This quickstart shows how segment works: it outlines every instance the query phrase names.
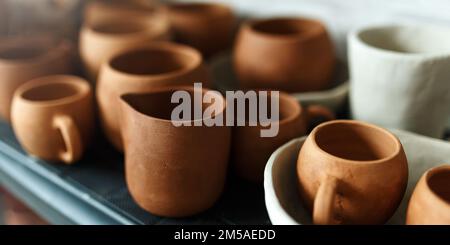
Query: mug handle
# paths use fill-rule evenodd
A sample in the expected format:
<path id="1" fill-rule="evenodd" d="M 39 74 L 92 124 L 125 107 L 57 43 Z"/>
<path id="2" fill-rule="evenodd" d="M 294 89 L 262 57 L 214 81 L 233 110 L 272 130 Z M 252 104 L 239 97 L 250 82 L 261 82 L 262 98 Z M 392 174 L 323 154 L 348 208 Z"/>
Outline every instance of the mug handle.
<path id="1" fill-rule="evenodd" d="M 327 176 L 320 185 L 315 198 L 313 206 L 313 223 L 317 225 L 326 225 L 335 224 L 333 211 L 334 207 L 334 202 L 336 197 L 337 189 L 339 184 L 339 180 L 335 177 L 328 175 Z"/>
<path id="2" fill-rule="evenodd" d="M 308 122 L 309 122 L 313 119 L 323 117 L 321 118 L 325 118 L 328 121 L 333 120 L 336 118 L 335 114 L 331 110 L 324 106 L 320 105 L 311 105 L 306 108 L 306 109 L 308 117 Z"/>
<path id="3" fill-rule="evenodd" d="M 59 130 L 61 134 L 66 147 L 66 151 L 61 152 L 59 155 L 60 160 L 65 163 L 70 164 L 74 162 L 80 158 L 82 154 L 82 144 L 80 135 L 79 131 L 71 117 L 66 115 L 59 115 L 54 117 L 53 121 L 53 125 Z"/>

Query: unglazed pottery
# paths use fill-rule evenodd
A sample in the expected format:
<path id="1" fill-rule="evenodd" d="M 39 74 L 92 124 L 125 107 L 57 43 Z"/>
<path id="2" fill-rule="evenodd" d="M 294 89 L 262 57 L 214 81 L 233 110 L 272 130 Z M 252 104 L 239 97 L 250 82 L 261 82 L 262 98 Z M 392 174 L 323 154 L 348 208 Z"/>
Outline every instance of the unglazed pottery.
<path id="1" fill-rule="evenodd" d="M 90 86 L 88 82 L 78 77 L 66 75 L 52 75 L 54 76 L 41 77 L 28 82 L 18 88 L 14 96 L 11 115 L 13 129 L 20 143 L 28 153 L 39 158 L 51 161 L 60 161 L 66 163 L 72 163 L 81 158 L 85 149 L 89 142 L 93 132 L 94 122 L 94 112 L 93 97 Z"/>
<path id="2" fill-rule="evenodd" d="M 223 126 L 185 126 L 175 127 L 171 120 L 171 114 L 177 104 L 171 103 L 172 94 L 176 91 L 187 91 L 193 98 L 194 94 L 194 87 L 172 87 L 155 89 L 151 92 L 140 94 L 126 94 L 122 96 L 121 109 L 121 124 L 125 147 L 126 173 L 126 179 L 129 190 L 133 198 L 141 207 L 155 215 L 174 217 L 189 216 L 203 211 L 212 206 L 219 197 L 223 189 L 226 177 L 231 134 L 231 128 Z M 217 117 L 225 112 L 225 99 L 218 93 L 213 95 L 214 101 L 221 101 L 222 105 L 202 103 L 203 109 L 213 107 Z M 195 116 L 191 122 L 193 124 L 195 120 L 206 120 Z M 207 90 L 202 90 L 203 95 Z"/>
<path id="3" fill-rule="evenodd" d="M 177 44 L 161 42 L 150 44 L 145 47 L 131 50 L 113 57 L 107 62 L 102 67 L 97 84 L 97 98 L 101 122 L 104 132 L 108 138 L 118 150 L 123 151 L 119 125 L 119 117 L 117 109 L 119 105 L 119 96 L 125 93 L 144 92 L 156 87 L 180 85 L 191 85 L 196 82 L 202 82 L 204 87 L 208 87 L 209 80 L 207 71 L 200 53 L 194 49 L 187 46 Z"/>
<path id="4" fill-rule="evenodd" d="M 265 204 L 271 223 L 275 225 L 307 225 L 312 224 L 311 212 L 305 206 L 301 200 L 298 191 L 298 178 L 296 171 L 298 154 L 304 143 L 307 137 L 300 137 L 292 140 L 276 150 L 270 158 L 266 166 L 264 180 Z M 391 225 L 404 225 L 406 220 L 406 215 L 409 202 L 415 187 L 424 173 L 431 168 L 439 166 L 444 162 L 450 162 L 450 144 L 445 141 L 424 136 L 401 130 L 393 129 L 389 129 L 392 133 L 398 137 L 404 148 L 408 161 L 408 184 L 407 189 L 401 203 L 396 211 L 391 217 L 386 224 Z"/>
<path id="5" fill-rule="evenodd" d="M 450 165 L 443 165 L 431 169 L 426 172 L 419 181 L 411 197 L 407 213 L 406 223 L 412 225 L 450 225 Z"/>
<path id="6" fill-rule="evenodd" d="M 402 145 L 396 137 L 385 129 L 363 122 L 347 120 L 336 120 L 319 125 L 310 134 L 303 145 L 298 157 L 297 170 L 300 196 L 306 206 L 313 214 L 313 224 L 382 224 L 388 220 L 398 207 L 406 189 L 408 177 L 408 164 Z"/>
<path id="7" fill-rule="evenodd" d="M 325 27 L 321 22 L 309 19 L 293 18 L 273 18 L 251 21 L 243 24 L 236 39 L 233 61 L 235 72 L 240 82 L 240 86 L 244 88 L 259 88 L 279 90 L 290 92 L 300 92 L 321 90 L 329 87 L 335 67 L 336 60 L 332 43 Z"/>
<path id="8" fill-rule="evenodd" d="M 332 79 L 331 88 L 319 91 L 300 92 L 290 93 L 291 97 L 292 96 L 303 105 L 322 105 L 335 112 L 341 112 L 347 105 L 349 86 L 347 66 L 342 60 L 337 60 L 336 71 Z M 219 55 L 214 56 L 209 62 L 214 85 L 212 86 L 222 93 L 239 89 L 239 83 L 232 65 L 232 55 L 228 51 Z"/>
<path id="9" fill-rule="evenodd" d="M 145 17 L 152 21 L 158 22 L 161 21 L 167 21 L 166 15 L 162 9 L 156 4 L 145 0 L 129 0 L 125 1 L 121 0 L 111 0 L 107 1 L 99 0 L 94 1 L 90 1 L 86 5 L 84 11 L 83 22 L 86 24 L 90 24 L 101 23 L 106 21 L 115 20 L 126 20 L 130 18 L 141 17 Z"/>
<path id="10" fill-rule="evenodd" d="M 170 34 L 169 25 L 167 21 L 154 21 L 144 17 L 129 17 L 125 19 L 119 18 L 85 24 L 82 28 L 80 34 L 80 55 L 87 73 L 91 80 L 95 81 L 98 75 L 99 70 L 103 62 L 114 56 L 122 53 L 130 49 L 141 47 L 148 44 L 153 41 L 169 40 Z"/>
<path id="11" fill-rule="evenodd" d="M 351 33 L 348 38 L 349 44 L 349 59 L 351 75 L 351 111 L 354 118 L 360 120 L 368 121 L 382 126 L 403 129 L 432 137 L 441 138 L 450 115 L 450 46 L 450 29 L 427 26 L 377 26 L 362 28 Z"/>
<path id="12" fill-rule="evenodd" d="M 175 34 L 175 37 L 178 41 L 199 49 L 206 58 L 220 51 L 227 49 L 231 45 L 233 31 L 236 21 L 231 9 L 227 6 L 217 3 L 172 3 L 166 7 L 169 19 Z"/>
<path id="13" fill-rule="evenodd" d="M 283 93 L 279 93 L 279 120 L 271 122 L 278 125 L 279 131 L 274 137 L 261 137 L 261 130 L 270 127 L 264 127 L 259 123 L 255 126 L 249 126 L 249 107 L 246 108 L 246 120 L 247 122 L 245 126 L 235 126 L 233 130 L 232 148 L 233 162 L 236 171 L 238 175 L 247 180 L 258 183 L 263 182 L 264 169 L 267 161 L 272 153 L 280 146 L 292 139 L 306 134 L 311 120 L 319 117 L 323 117 L 329 120 L 335 119 L 333 113 L 321 106 L 312 106 L 304 108 L 290 95 Z M 268 101 L 275 97 L 275 95 L 265 95 Z M 268 103 L 268 111 L 270 111 L 270 101 Z M 259 95 L 259 99 L 264 95 Z"/>
<path id="14" fill-rule="evenodd" d="M 71 70 L 71 45 L 65 41 L 58 41 L 49 37 L 34 37 L 6 38 L 0 40 L 0 117 L 8 121 L 10 120 L 10 108 L 14 92 L 19 86 L 27 81 L 37 77 L 61 73 L 69 73 Z"/>

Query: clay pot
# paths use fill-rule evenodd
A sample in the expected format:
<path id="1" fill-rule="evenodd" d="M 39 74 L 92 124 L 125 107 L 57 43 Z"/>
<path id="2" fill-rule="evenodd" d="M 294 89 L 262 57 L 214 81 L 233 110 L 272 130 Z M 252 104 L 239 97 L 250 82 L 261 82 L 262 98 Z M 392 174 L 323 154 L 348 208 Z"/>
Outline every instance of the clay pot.
<path id="1" fill-rule="evenodd" d="M 441 165 L 443 166 L 436 167 L 429 170 L 423 175 L 417 184 L 411 197 L 407 213 L 406 223 L 410 225 L 450 225 L 450 165 Z"/>
<path id="2" fill-rule="evenodd" d="M 144 209 L 156 215 L 174 217 L 189 216 L 203 211 L 212 206 L 219 197 L 223 189 L 226 177 L 231 134 L 231 128 L 223 126 L 186 126 L 175 127 L 171 120 L 171 113 L 177 105 L 171 103 L 172 94 L 176 91 L 187 91 L 193 99 L 194 91 L 192 87 L 172 87 L 168 88 L 160 88 L 144 94 L 127 94 L 122 96 L 121 111 L 121 126 L 124 140 L 126 165 L 126 179 L 129 190 L 135 201 Z M 219 94 L 214 94 L 214 100 L 223 102 L 221 107 L 213 104 L 218 117 L 225 112 L 225 99 Z M 205 120 L 194 116 L 192 120 L 188 120 L 193 124 L 195 120 Z M 203 109 L 211 105 L 202 102 Z M 203 96 L 208 90 L 202 90 Z"/>
<path id="3" fill-rule="evenodd" d="M 377 124 L 385 127 L 401 129 L 437 138 L 442 138 L 450 116 L 450 46 L 450 28 L 415 25 L 406 26 L 389 25 L 385 26 L 371 26 L 362 28 L 350 33 L 348 38 L 349 48 L 349 58 L 351 78 L 350 103 L 353 118 Z"/>
<path id="4" fill-rule="evenodd" d="M 99 76 L 97 87 L 97 98 L 102 126 L 105 133 L 108 138 L 119 151 L 123 150 L 118 117 L 119 96 L 124 93 L 143 92 L 147 91 L 156 87 L 182 85 L 191 85 L 196 82 L 202 82 L 206 88 L 209 81 L 208 74 L 200 53 L 194 49 L 187 46 L 170 43 L 153 43 L 144 48 L 135 49 L 116 56 L 110 59 L 103 67 Z"/>
<path id="5" fill-rule="evenodd" d="M 283 90 L 289 92 L 301 92 L 321 90 L 329 87 L 336 63 L 333 44 L 323 24 L 316 20 L 297 18 L 273 18 L 269 19 L 250 21 L 243 24 L 236 39 L 233 61 L 234 68 L 242 88 L 260 88 L 278 90 Z"/>
<path id="6" fill-rule="evenodd" d="M 402 145 L 396 137 L 385 129 L 363 122 L 347 120 L 336 120 L 319 125 L 311 133 L 306 140 L 298 156 L 297 168 L 300 195 L 309 210 L 313 212 L 313 224 L 383 224 L 390 218 L 399 205 L 406 188 L 408 176 L 408 164 Z"/>
<path id="7" fill-rule="evenodd" d="M 80 34 L 80 55 L 87 73 L 91 80 L 95 81 L 101 66 L 103 62 L 116 55 L 124 52 L 130 49 L 146 45 L 152 41 L 161 40 L 168 40 L 170 37 L 170 28 L 167 21 L 154 21 L 141 17 L 133 17 L 126 19 L 119 18 L 117 19 L 104 21 L 93 24 L 87 24 L 82 27 Z"/>
<path id="8" fill-rule="evenodd" d="M 174 31 L 176 40 L 196 48 L 200 50 L 205 57 L 210 57 L 218 52 L 226 49 L 231 46 L 232 37 L 235 24 L 236 21 L 232 11 L 228 6 L 217 3 L 173 3 L 167 6 L 167 11 L 170 22 Z"/>
<path id="9" fill-rule="evenodd" d="M 311 119 L 322 117 L 330 120 L 334 119 L 334 114 L 324 107 L 318 106 L 312 106 L 304 108 L 290 95 L 283 93 L 279 93 L 279 96 L 272 94 L 258 94 L 258 105 L 261 97 L 266 97 L 267 103 L 267 111 L 271 111 L 270 100 L 277 97 L 279 101 L 279 120 L 271 122 L 278 125 L 278 133 L 272 137 L 261 137 L 261 129 L 270 129 L 270 125 L 265 127 L 259 123 L 255 124 L 257 126 L 250 126 L 249 110 L 249 104 L 246 105 L 245 126 L 238 126 L 236 122 L 233 132 L 232 154 L 236 172 L 239 176 L 247 180 L 258 183 L 262 182 L 264 177 L 264 168 L 269 158 L 274 151 L 282 145 L 290 140 L 307 134 L 308 125 L 310 125 Z"/>
<path id="10" fill-rule="evenodd" d="M 18 88 L 14 96 L 12 108 L 12 125 L 15 133 L 20 143 L 29 154 L 50 161 L 60 161 L 66 163 L 72 163 L 80 159 L 91 138 L 94 127 L 94 114 L 93 97 L 90 86 L 87 81 L 74 76 L 64 75 L 54 75 L 52 76 L 43 77 L 30 81 Z"/>
<path id="11" fill-rule="evenodd" d="M 145 17 L 156 22 L 162 21 L 167 21 L 167 17 L 165 13 L 157 4 L 144 0 L 129 0 L 125 1 L 121 0 L 107 1 L 90 1 L 86 5 L 83 16 L 83 22 L 86 24 L 92 24 L 105 22 L 113 20 L 126 20 L 131 18 L 140 17 Z"/>
<path id="12" fill-rule="evenodd" d="M 0 40 L 0 116 L 4 119 L 10 121 L 10 112 L 11 102 L 15 89 L 25 82 L 37 77 L 61 73 L 67 73 L 71 72 L 71 45 L 65 41 L 57 41 L 51 38 L 45 37 L 22 37 L 18 38 L 9 38 Z"/>

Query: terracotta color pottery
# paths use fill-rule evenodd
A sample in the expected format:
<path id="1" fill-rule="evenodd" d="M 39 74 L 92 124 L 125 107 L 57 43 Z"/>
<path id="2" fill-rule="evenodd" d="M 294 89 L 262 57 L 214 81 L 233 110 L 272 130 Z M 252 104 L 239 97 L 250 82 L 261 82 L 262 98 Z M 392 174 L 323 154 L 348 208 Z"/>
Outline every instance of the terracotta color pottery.
<path id="1" fill-rule="evenodd" d="M 269 127 L 264 127 L 259 123 L 255 126 L 249 126 L 249 107 L 246 108 L 246 120 L 247 122 L 245 126 L 235 126 L 233 130 L 232 149 L 233 163 L 237 174 L 241 177 L 252 182 L 261 183 L 264 177 L 264 169 L 267 162 L 272 153 L 280 146 L 292 139 L 307 134 L 307 130 L 311 120 L 319 117 L 323 117 L 329 120 L 335 119 L 333 113 L 324 107 L 318 106 L 317 105 L 304 108 L 290 95 L 283 93 L 279 93 L 279 120 L 271 122 L 278 125 L 278 133 L 273 137 L 261 137 L 261 130 L 271 128 Z M 259 99 L 263 96 L 267 98 L 268 101 L 276 95 L 271 95 L 259 95 Z M 268 111 L 270 111 L 270 101 L 268 103 Z"/>
<path id="2" fill-rule="evenodd" d="M 80 34 L 80 55 L 84 65 L 85 69 L 91 80 L 95 81 L 101 66 L 103 62 L 116 55 L 124 52 L 130 49 L 146 45 L 151 42 L 157 40 L 168 40 L 170 35 L 169 25 L 167 21 L 153 21 L 143 17 L 130 17 L 126 19 L 118 18 L 111 20 L 93 23 L 94 24 L 85 24 L 82 28 Z"/>
<path id="3" fill-rule="evenodd" d="M 93 97 L 90 86 L 87 81 L 74 76 L 64 75 L 54 75 L 52 76 L 43 77 L 30 81 L 18 88 L 14 96 L 12 108 L 12 125 L 15 133 L 20 143 L 28 153 L 39 158 L 50 161 L 60 161 L 66 163 L 72 163 L 81 158 L 86 147 L 90 140 L 94 127 L 94 112 Z"/>
<path id="4" fill-rule="evenodd" d="M 385 129 L 363 122 L 347 120 L 337 120 L 321 124 L 316 127 L 308 137 L 299 153 L 297 167 L 300 195 L 309 210 L 313 212 L 313 224 L 383 224 L 390 218 L 400 203 L 406 189 L 408 176 L 408 164 L 402 145 L 396 137 Z"/>
<path id="5" fill-rule="evenodd" d="M 350 72 L 351 78 L 350 101 L 352 117 L 356 119 L 370 122 L 385 127 L 401 129 L 436 138 L 443 138 L 450 114 L 450 28 L 416 25 L 387 25 L 364 27 L 353 32 L 348 35 Z"/>
<path id="6" fill-rule="evenodd" d="M 269 19 L 250 21 L 243 24 L 236 39 L 233 57 L 233 65 L 241 87 L 246 88 L 260 88 L 278 90 L 283 90 L 289 92 L 301 92 L 321 90 L 330 86 L 336 61 L 333 45 L 325 27 L 321 22 L 309 19 L 293 18 L 273 18 Z"/>
<path id="7" fill-rule="evenodd" d="M 172 87 L 156 89 L 151 92 L 140 94 L 127 94 L 122 96 L 121 111 L 121 124 L 125 148 L 126 170 L 126 179 L 129 190 L 133 198 L 141 207 L 155 215 L 174 217 L 189 216 L 203 211 L 212 206 L 219 197 L 223 189 L 226 177 L 231 134 L 231 128 L 223 126 L 183 126 L 175 127 L 171 120 L 171 114 L 176 105 L 171 103 L 172 94 L 176 91 L 186 91 L 193 99 L 194 93 L 193 87 Z M 214 101 L 221 101 L 222 105 L 202 103 L 203 109 L 213 107 L 217 117 L 225 112 L 225 99 L 218 93 L 213 95 Z M 205 120 L 194 116 L 190 122 Z M 203 90 L 202 94 L 205 94 L 207 90 Z"/>
<path id="8" fill-rule="evenodd" d="M 102 0 L 93 1 L 91 0 L 86 5 L 84 10 L 83 21 L 86 24 L 92 24 L 105 22 L 113 20 L 126 20 L 131 18 L 140 17 L 145 17 L 156 22 L 163 21 L 167 21 L 167 17 L 164 11 L 154 3 L 144 0 L 125 0 L 127 1 L 119 0 L 110 0 L 106 1 Z"/>
<path id="9" fill-rule="evenodd" d="M 23 37 L 19 38 L 8 38 L 0 40 L 0 116 L 4 119 L 10 121 L 10 109 L 14 91 L 23 83 L 34 78 L 47 75 L 62 73 L 69 73 L 71 70 L 71 47 L 69 43 L 65 41 L 57 41 L 51 38 L 45 37 Z"/>
<path id="10" fill-rule="evenodd" d="M 406 223 L 410 225 L 450 225 L 450 165 L 441 165 L 443 166 L 436 167 L 429 170 L 423 175 L 417 184 L 410 200 L 407 214 Z"/>
<path id="11" fill-rule="evenodd" d="M 167 6 L 167 11 L 170 22 L 175 33 L 175 37 L 178 41 L 199 49 L 205 57 L 209 57 L 214 54 L 230 47 L 232 39 L 233 31 L 236 21 L 232 11 L 228 6 L 217 3 L 173 3 Z"/>
<path id="12" fill-rule="evenodd" d="M 103 67 L 99 76 L 97 87 L 97 98 L 102 126 L 108 138 L 118 150 L 122 151 L 122 142 L 120 132 L 118 117 L 119 96 L 125 93 L 144 92 L 156 87 L 180 85 L 191 85 L 196 82 L 202 82 L 206 88 L 209 81 L 208 74 L 200 53 L 194 49 L 187 46 L 164 42 L 151 44 L 144 48 L 135 49 L 116 56 L 110 59 Z"/>

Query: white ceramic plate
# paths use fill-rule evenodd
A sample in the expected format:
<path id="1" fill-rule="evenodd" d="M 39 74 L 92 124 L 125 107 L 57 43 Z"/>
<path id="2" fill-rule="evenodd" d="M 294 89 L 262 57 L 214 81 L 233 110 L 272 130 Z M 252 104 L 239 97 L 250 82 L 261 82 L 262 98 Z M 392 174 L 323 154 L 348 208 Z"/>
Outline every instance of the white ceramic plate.
<path id="1" fill-rule="evenodd" d="M 348 74 L 346 66 L 343 62 L 338 62 L 338 65 L 334 80 L 333 88 L 327 90 L 315 92 L 296 93 L 290 94 L 293 96 L 304 105 L 319 104 L 327 107 L 336 112 L 340 110 L 345 104 L 349 91 Z M 234 90 L 238 88 L 238 80 L 235 75 L 232 66 L 231 56 L 230 52 L 226 52 L 213 57 L 209 62 L 215 86 L 221 93 L 228 90 Z"/>
<path id="2" fill-rule="evenodd" d="M 302 137 L 291 141 L 287 143 L 275 151 L 270 158 L 266 166 L 264 180 L 265 198 L 266 206 L 271 222 L 276 225 L 312 224 L 310 214 L 303 206 L 298 194 L 296 168 L 297 156 L 306 137 Z M 450 143 L 443 141 L 422 136 L 404 131 L 391 129 L 391 132 L 398 136 L 405 150 L 408 160 L 409 174 L 407 190 L 403 199 L 399 207 L 387 224 L 405 224 L 406 211 L 409 200 L 413 190 L 417 182 L 424 172 L 430 168 L 441 165 L 445 163 L 450 164 Z"/>

